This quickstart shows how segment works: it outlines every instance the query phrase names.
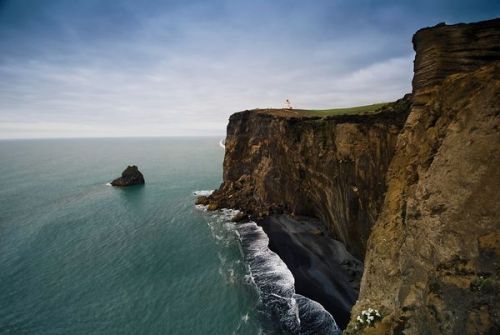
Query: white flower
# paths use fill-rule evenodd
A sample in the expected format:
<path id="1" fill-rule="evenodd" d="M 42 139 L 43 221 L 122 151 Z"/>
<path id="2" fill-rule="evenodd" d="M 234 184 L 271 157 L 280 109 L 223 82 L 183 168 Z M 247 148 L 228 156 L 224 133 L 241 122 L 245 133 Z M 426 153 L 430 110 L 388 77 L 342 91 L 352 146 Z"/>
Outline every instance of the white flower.
<path id="1" fill-rule="evenodd" d="M 362 310 L 360 314 L 357 316 L 356 321 L 357 319 L 357 324 L 356 328 L 357 330 L 359 325 L 360 329 L 364 327 L 373 325 L 380 317 L 381 319 L 381 315 L 377 309 L 369 308 L 365 310 Z"/>

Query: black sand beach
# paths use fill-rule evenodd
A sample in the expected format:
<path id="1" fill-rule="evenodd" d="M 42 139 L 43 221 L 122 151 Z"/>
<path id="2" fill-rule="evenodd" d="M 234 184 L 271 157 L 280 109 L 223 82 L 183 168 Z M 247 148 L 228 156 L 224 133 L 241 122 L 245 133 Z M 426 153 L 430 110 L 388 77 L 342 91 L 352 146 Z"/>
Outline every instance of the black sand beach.
<path id="1" fill-rule="evenodd" d="M 296 292 L 320 303 L 331 313 L 342 330 L 348 324 L 351 308 L 357 299 L 363 268 L 362 263 L 350 254 L 342 243 L 329 237 L 323 225 L 316 219 L 305 217 L 291 217 L 287 215 L 273 215 L 258 222 L 268 236 L 270 241 L 269 246 L 271 250 L 277 253 L 291 271 L 295 279 L 295 288 Z"/>

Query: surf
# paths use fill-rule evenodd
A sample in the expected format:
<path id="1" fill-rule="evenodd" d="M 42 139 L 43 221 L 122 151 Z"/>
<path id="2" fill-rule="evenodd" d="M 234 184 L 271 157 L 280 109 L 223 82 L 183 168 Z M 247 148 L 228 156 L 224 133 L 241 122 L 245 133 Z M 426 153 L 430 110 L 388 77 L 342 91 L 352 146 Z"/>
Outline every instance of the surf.
<path id="1" fill-rule="evenodd" d="M 334 335 L 342 334 L 332 315 L 319 303 L 295 292 L 295 280 L 291 272 L 281 258 L 269 248 L 269 238 L 262 228 L 254 221 L 243 223 L 234 223 L 230 221 L 240 211 L 231 209 L 222 209 L 209 216 L 209 226 L 218 225 L 233 233 L 239 243 L 244 262 L 248 268 L 247 281 L 253 284 L 259 296 L 259 305 L 260 315 L 269 323 L 277 326 L 276 331 L 291 334 L 310 335 L 314 334 L 323 335 L 330 334 Z M 207 213 L 207 206 L 198 205 L 197 208 Z M 210 191 L 196 191 L 202 194 Z"/>

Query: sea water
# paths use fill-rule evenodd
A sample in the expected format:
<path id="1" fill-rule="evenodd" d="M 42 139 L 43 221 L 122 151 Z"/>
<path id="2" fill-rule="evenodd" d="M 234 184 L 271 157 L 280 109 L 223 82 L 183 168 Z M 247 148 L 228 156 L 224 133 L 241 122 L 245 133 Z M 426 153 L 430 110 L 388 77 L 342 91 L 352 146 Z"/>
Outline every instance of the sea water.
<path id="1" fill-rule="evenodd" d="M 276 334 L 285 331 L 307 333 L 307 329 L 300 330 L 300 317 L 306 317 L 319 324 L 318 329 L 337 331 L 333 318 L 319 305 L 293 293 L 293 277 L 276 255 L 268 251 L 263 233 L 254 223 L 238 226 L 230 222 L 231 211 L 209 213 L 194 205 L 195 193 L 216 188 L 221 184 L 223 152 L 219 138 L 160 138 L 154 139 L 85 139 L 0 141 L 0 334 Z M 117 188 L 106 185 L 131 163 L 137 165 L 147 181 L 145 185 L 126 188 Z"/>

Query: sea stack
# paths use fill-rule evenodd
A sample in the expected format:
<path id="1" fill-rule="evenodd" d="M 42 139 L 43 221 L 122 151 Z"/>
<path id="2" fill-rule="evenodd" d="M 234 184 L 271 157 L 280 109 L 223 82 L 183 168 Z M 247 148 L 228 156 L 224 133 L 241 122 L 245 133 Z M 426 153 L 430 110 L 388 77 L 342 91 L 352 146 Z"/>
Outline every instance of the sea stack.
<path id="1" fill-rule="evenodd" d="M 113 186 L 123 187 L 127 186 L 140 185 L 145 183 L 145 181 L 143 175 L 139 170 L 137 166 L 133 165 L 132 166 L 128 166 L 122 173 L 121 177 L 118 178 L 112 181 L 111 184 Z"/>

